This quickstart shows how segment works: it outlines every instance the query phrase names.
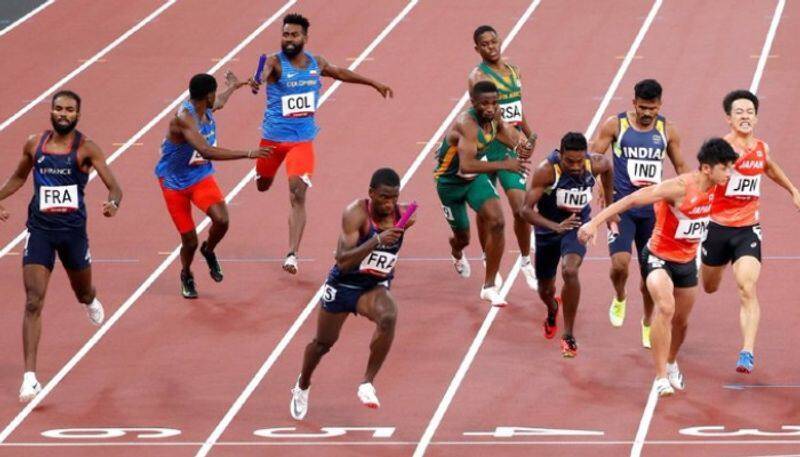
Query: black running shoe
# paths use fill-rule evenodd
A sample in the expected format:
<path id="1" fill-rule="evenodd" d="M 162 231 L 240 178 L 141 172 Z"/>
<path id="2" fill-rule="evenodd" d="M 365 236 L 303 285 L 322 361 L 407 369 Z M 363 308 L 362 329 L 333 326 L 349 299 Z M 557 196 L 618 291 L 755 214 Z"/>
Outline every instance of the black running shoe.
<path id="1" fill-rule="evenodd" d="M 193 277 L 192 273 L 187 273 L 181 272 L 181 288 L 182 296 L 187 299 L 196 299 L 198 296 Z"/>
<path id="2" fill-rule="evenodd" d="M 561 340 L 562 356 L 565 358 L 574 358 L 577 354 L 577 343 L 572 335 L 564 335 Z"/>
<path id="3" fill-rule="evenodd" d="M 207 250 L 207 242 L 203 242 L 200 248 L 200 252 L 206 261 L 209 267 L 209 272 L 212 279 L 216 282 L 221 282 L 223 279 L 223 273 L 220 265 L 213 251 Z"/>

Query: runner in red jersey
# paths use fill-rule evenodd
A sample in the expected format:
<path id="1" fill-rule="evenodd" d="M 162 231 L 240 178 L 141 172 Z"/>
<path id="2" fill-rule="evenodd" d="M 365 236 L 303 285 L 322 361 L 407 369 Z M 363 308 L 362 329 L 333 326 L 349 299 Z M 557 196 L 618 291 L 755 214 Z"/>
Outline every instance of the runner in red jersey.
<path id="1" fill-rule="evenodd" d="M 655 388 L 660 396 L 672 395 L 676 389 L 683 390 L 685 386 L 683 378 L 676 361 L 677 354 L 686 336 L 688 317 L 694 303 L 698 283 L 695 259 L 697 247 L 704 235 L 715 197 L 715 186 L 724 184 L 728 179 L 732 165 L 737 156 L 730 144 L 721 138 L 713 138 L 703 144 L 697 156 L 700 166 L 698 170 L 666 180 L 659 184 L 640 189 L 603 210 L 593 219 L 581 227 L 578 234 L 580 241 L 585 242 L 595 237 L 598 226 L 622 212 L 634 207 L 654 204 L 656 220 L 652 235 L 640 258 L 640 268 L 648 290 L 655 304 L 651 328 L 651 342 L 656 371 Z"/>
<path id="2" fill-rule="evenodd" d="M 724 138 L 732 145 L 738 156 L 728 182 L 717 188 L 706 239 L 703 241 L 701 274 L 705 292 L 712 293 L 718 290 L 726 265 L 731 262 L 741 301 L 740 324 L 743 337 L 743 344 L 737 360 L 736 371 L 749 374 L 754 368 L 754 346 L 760 315 L 760 307 L 756 294 L 756 287 L 761 267 L 761 227 L 759 221 L 760 187 L 761 179 L 764 174 L 791 193 L 794 205 L 800 209 L 800 193 L 771 157 L 768 145 L 754 136 L 759 102 L 757 97 L 749 91 L 737 90 L 728 94 L 722 102 L 731 130 Z"/>

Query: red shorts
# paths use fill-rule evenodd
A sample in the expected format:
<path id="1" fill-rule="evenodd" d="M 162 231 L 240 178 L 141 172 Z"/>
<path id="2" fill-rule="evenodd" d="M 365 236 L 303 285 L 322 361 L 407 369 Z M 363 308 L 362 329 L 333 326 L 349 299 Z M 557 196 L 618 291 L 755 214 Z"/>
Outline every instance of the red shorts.
<path id="1" fill-rule="evenodd" d="M 270 178 L 274 177 L 281 163 L 286 159 L 286 168 L 287 176 L 292 177 L 300 177 L 310 185 L 310 179 L 314 171 L 315 159 L 313 145 L 312 141 L 300 142 L 277 142 L 265 139 L 261 139 L 259 147 L 273 147 L 273 152 L 269 157 L 257 159 L 256 168 L 256 173 L 258 177 Z"/>
<path id="2" fill-rule="evenodd" d="M 213 176 L 209 176 L 183 190 L 176 190 L 165 188 L 162 181 L 160 182 L 164 198 L 171 217 L 179 233 L 183 234 L 191 231 L 195 229 L 195 225 L 191 213 L 191 203 L 193 203 L 197 208 L 206 213 L 209 207 L 220 202 L 224 202 L 224 198 Z"/>

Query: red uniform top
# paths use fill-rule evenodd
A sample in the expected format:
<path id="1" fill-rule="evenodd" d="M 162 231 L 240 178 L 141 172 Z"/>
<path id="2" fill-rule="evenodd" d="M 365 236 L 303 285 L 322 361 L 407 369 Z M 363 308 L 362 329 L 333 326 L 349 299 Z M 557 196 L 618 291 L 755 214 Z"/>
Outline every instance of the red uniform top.
<path id="1" fill-rule="evenodd" d="M 654 207 L 656 219 L 654 230 L 648 244 L 649 250 L 655 255 L 665 260 L 682 263 L 690 262 L 694 259 L 697 251 L 697 246 L 702 239 L 706 228 L 714 199 L 715 185 L 704 192 L 699 188 L 693 172 L 682 175 L 687 184 L 686 193 L 679 207 L 675 206 L 664 200 L 655 203 Z"/>
<path id="2" fill-rule="evenodd" d="M 726 185 L 717 186 L 714 203 L 712 207 L 711 220 L 718 224 L 730 227 L 739 227 L 750 226 L 758 223 L 759 217 L 760 187 L 761 179 L 765 169 L 767 160 L 767 144 L 757 139 L 754 148 L 743 151 L 737 150 L 739 157 L 735 163 L 729 180 Z"/>

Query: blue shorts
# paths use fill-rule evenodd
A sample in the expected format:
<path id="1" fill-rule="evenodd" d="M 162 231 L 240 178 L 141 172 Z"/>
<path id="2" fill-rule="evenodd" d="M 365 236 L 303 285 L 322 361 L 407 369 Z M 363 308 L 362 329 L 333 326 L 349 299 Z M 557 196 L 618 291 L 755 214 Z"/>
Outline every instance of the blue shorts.
<path id="1" fill-rule="evenodd" d="M 551 279 L 556 276 L 558 264 L 561 258 L 568 254 L 576 254 L 583 258 L 586 253 L 586 246 L 579 242 L 577 238 L 577 230 L 571 230 L 563 234 L 551 233 L 535 235 L 535 248 L 534 257 L 536 277 L 540 280 Z"/>
<path id="2" fill-rule="evenodd" d="M 324 310 L 331 313 L 350 313 L 357 314 L 357 302 L 362 295 L 372 290 L 376 287 L 385 287 L 389 289 L 390 285 L 389 281 L 382 281 L 373 287 L 365 288 L 336 283 L 325 282 L 323 293 L 321 300 L 321 305 Z"/>
<path id="3" fill-rule="evenodd" d="M 29 228 L 23 255 L 23 265 L 34 264 L 42 265 L 52 271 L 57 253 L 60 260 L 66 269 L 74 271 L 79 271 L 90 267 L 91 263 L 87 234 L 85 229 L 78 229 L 61 231 L 34 229 Z"/>
<path id="4" fill-rule="evenodd" d="M 620 214 L 619 230 L 618 234 L 609 233 L 608 238 L 609 253 L 612 255 L 616 253 L 623 252 L 632 253 L 632 243 L 635 242 L 639 257 L 651 236 L 655 223 L 655 214 L 652 212 L 633 212 L 629 210 Z"/>

